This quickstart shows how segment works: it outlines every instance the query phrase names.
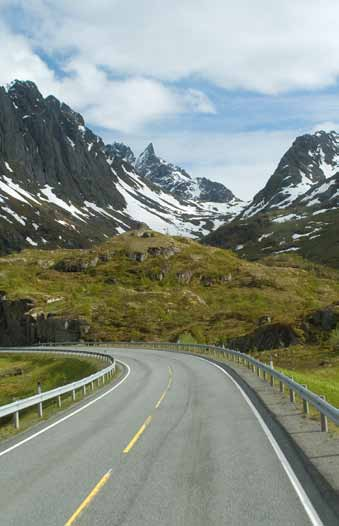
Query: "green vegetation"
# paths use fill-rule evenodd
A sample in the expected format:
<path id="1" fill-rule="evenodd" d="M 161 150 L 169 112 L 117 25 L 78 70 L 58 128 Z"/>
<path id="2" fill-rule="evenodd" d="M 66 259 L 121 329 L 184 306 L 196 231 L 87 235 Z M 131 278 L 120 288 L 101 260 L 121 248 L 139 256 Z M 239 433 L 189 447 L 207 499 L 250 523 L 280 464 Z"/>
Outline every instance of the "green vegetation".
<path id="1" fill-rule="evenodd" d="M 54 356 L 51 354 L 23 354 L 0 353 L 0 406 L 13 401 L 13 400 L 27 397 L 36 394 L 37 390 L 37 383 L 40 382 L 44 392 L 60 386 L 79 380 L 96 372 L 102 368 L 104 362 L 91 358 L 83 358 L 71 356 Z"/>
<path id="2" fill-rule="evenodd" d="M 89 339 L 113 340 L 164 340 L 177 341 L 183 334 L 201 343 L 213 343 L 248 333 L 256 328 L 260 317 L 269 316 L 275 322 L 294 324 L 313 310 L 323 307 L 337 300 L 339 292 L 338 271 L 307 263 L 300 259 L 287 259 L 284 267 L 280 256 L 275 264 L 272 256 L 267 262 L 253 263 L 243 260 L 230 251 L 201 245 L 191 240 L 147 232 L 141 230 L 118 236 L 91 250 L 27 250 L 0 259 L 0 290 L 6 290 L 8 299 L 31 298 L 35 304 L 31 314 L 45 313 L 86 319 L 90 324 Z"/>
<path id="3" fill-rule="evenodd" d="M 53 356 L 47 353 L 39 355 L 26 353 L 22 354 L 0 353 L 0 406 L 16 399 L 24 398 L 37 393 L 37 382 L 40 381 L 44 391 L 81 379 L 94 373 L 103 367 L 103 362 L 92 358 L 88 358 L 65 356 Z M 20 412 L 20 431 L 49 418 L 60 410 L 56 398 L 43 403 L 43 419 L 38 416 L 36 406 Z M 0 419 L 0 439 L 7 438 L 19 432 L 13 426 L 11 416 Z M 62 410 L 66 409 L 72 405 L 73 401 L 71 393 L 62 396 Z M 76 394 L 76 401 L 81 400 L 84 396 L 82 389 L 77 389 Z M 91 394 L 100 388 L 95 382 L 94 389 Z M 114 379 L 122 372 L 118 370 L 112 379 Z"/>

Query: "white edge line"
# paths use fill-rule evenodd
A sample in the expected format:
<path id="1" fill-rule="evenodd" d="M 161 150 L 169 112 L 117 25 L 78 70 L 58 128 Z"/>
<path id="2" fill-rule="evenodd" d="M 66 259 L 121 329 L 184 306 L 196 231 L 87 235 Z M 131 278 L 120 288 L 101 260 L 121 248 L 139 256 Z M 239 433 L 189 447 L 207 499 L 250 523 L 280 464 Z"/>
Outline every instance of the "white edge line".
<path id="1" fill-rule="evenodd" d="M 250 399 L 242 388 L 232 376 L 220 366 L 205 358 L 197 357 L 197 358 L 210 364 L 221 370 L 235 385 L 242 395 L 256 417 L 277 456 L 289 479 L 299 499 L 313 526 L 324 526 L 324 525 L 305 491 L 282 450 L 267 425 Z"/>
<path id="2" fill-rule="evenodd" d="M 71 413 L 65 416 L 60 419 L 37 432 L 24 439 L 19 442 L 0 452 L 0 457 L 5 455 L 35 438 L 53 428 L 59 424 L 64 422 L 82 411 L 103 398 L 107 396 L 117 388 L 127 379 L 130 374 L 131 370 L 129 366 L 124 362 L 116 360 L 116 362 L 121 364 L 127 368 L 127 374 L 115 385 L 111 388 Z"/>

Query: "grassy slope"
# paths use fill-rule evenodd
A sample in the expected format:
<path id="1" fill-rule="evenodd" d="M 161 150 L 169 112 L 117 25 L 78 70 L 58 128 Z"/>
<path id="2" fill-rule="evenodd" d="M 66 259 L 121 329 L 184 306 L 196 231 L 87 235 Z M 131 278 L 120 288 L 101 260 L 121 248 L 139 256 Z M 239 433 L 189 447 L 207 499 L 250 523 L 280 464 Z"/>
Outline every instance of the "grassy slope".
<path id="1" fill-rule="evenodd" d="M 300 258 L 290 256 L 270 259 L 262 264 L 245 261 L 229 251 L 201 245 L 193 241 L 182 238 L 173 238 L 156 233 L 151 238 L 140 238 L 137 233 L 132 232 L 114 238 L 93 250 L 58 250 L 54 251 L 26 250 L 19 254 L 0 258 L 0 290 L 7 291 L 9 299 L 27 297 L 32 298 L 36 303 L 35 312 L 51 312 L 62 315 L 85 317 L 91 324 L 89 338 L 96 338 L 120 340 L 174 340 L 185 333 L 192 335 L 197 341 L 215 343 L 220 339 L 244 334 L 254 329 L 260 316 L 270 315 L 273 321 L 292 322 L 313 310 L 337 301 L 339 290 L 338 273 L 334 270 L 306 263 Z M 108 255 L 108 261 L 100 261 L 95 268 L 90 268 L 84 272 L 70 273 L 59 272 L 52 267 L 61 259 L 86 260 L 92 259 L 97 255 Z M 133 261 L 128 254 L 136 251 L 145 252 L 151 247 L 175 247 L 179 253 L 168 258 L 164 256 L 148 257 L 142 262 Z M 186 271 L 193 273 L 190 283 L 183 284 L 178 281 L 177 274 Z M 212 286 L 205 286 L 201 280 L 202 275 L 212 280 Z M 161 271 L 165 278 L 158 282 L 153 275 Z M 117 280 L 116 284 L 106 282 L 113 279 Z"/>
<path id="2" fill-rule="evenodd" d="M 0 353 L 0 405 L 10 403 L 14 397 L 17 399 L 26 397 L 35 394 L 37 390 L 37 382 L 40 381 L 44 391 L 78 380 L 96 372 L 102 368 L 102 363 L 96 359 L 59 356 L 52 356 L 48 354 L 36 355 L 38 354 L 10 354 Z M 14 374 L 19 368 L 23 374 L 16 375 Z"/>

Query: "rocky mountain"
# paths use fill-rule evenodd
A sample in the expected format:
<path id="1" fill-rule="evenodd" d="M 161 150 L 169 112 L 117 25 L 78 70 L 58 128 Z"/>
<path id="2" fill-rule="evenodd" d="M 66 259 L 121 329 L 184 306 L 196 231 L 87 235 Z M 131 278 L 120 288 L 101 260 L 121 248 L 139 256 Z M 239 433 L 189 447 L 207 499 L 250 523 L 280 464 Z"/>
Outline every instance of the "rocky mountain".
<path id="1" fill-rule="evenodd" d="M 334 131 L 327 133 L 323 131 L 319 131 L 312 135 L 308 134 L 298 137 L 282 158 L 277 168 L 274 173 L 269 179 L 265 187 L 256 195 L 251 203 L 243 210 L 243 217 L 250 217 L 264 211 L 290 207 L 298 198 L 309 190 L 318 183 L 323 183 L 337 172 L 339 168 L 339 135 Z"/>
<path id="2" fill-rule="evenodd" d="M 221 183 L 211 181 L 206 178 L 193 178 L 183 169 L 165 161 L 156 155 L 153 144 L 151 142 L 142 154 L 138 158 L 135 164 L 136 170 L 143 176 L 159 186 L 164 190 L 172 193 L 180 199 L 184 199 L 193 200 L 199 202 L 232 203 L 240 202 L 235 198 L 234 194 Z"/>
<path id="3" fill-rule="evenodd" d="M 112 158 L 116 158 L 122 161 L 128 162 L 129 164 L 134 165 L 136 159 L 134 154 L 130 147 L 123 143 L 115 142 L 112 144 L 106 145 L 105 150 L 108 157 Z"/>
<path id="4" fill-rule="evenodd" d="M 339 135 L 335 132 L 328 133 L 321 131 L 314 134 L 298 137 L 291 147 L 283 157 L 274 173 L 263 190 L 256 195 L 251 203 L 237 218 L 208 235 L 204 241 L 217 246 L 233 249 L 243 256 L 252 259 L 258 259 L 269 255 L 289 252 L 301 255 L 312 260 L 325 263 L 335 267 L 339 265 Z"/>
<path id="5" fill-rule="evenodd" d="M 156 185 L 138 173 L 133 165 L 134 157 L 130 149 L 121 144 L 105 145 L 103 141 L 86 126 L 82 116 L 52 96 L 43 97 L 34 83 L 27 81 L 15 81 L 6 88 L 0 88 L 0 254 L 30 246 L 47 248 L 64 247 L 87 247 L 94 243 L 144 223 L 159 231 L 198 237 L 207 233 L 231 217 L 228 208 L 179 199 Z"/>

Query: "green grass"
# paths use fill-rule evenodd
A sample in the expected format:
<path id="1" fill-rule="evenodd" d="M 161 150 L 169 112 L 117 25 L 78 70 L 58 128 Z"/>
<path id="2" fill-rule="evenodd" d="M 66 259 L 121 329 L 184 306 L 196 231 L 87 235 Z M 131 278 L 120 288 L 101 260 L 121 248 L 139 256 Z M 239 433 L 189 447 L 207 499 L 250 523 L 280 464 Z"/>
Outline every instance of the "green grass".
<path id="1" fill-rule="evenodd" d="M 176 341 L 182 334 L 189 334 L 194 340 L 204 343 L 213 343 L 250 332 L 257 327 L 258 318 L 264 315 L 270 315 L 273 321 L 296 324 L 308 313 L 336 301 L 339 293 L 339 275 L 335 270 L 303 264 L 300 257 L 298 266 L 288 260 L 284 267 L 278 257 L 276 267 L 271 257 L 269 264 L 251 263 L 240 258 L 230 251 L 201 245 L 191 240 L 154 233 L 151 238 L 141 238 L 135 231 L 113 238 L 102 245 L 89 250 L 62 250 L 48 251 L 32 249 L 0 258 L 0 290 L 6 290 L 9 299 L 30 298 L 36 303 L 31 313 L 52 313 L 56 315 L 86 319 L 90 326 L 89 339 L 116 340 L 165 340 Z M 89 261 L 97 256 L 102 257 L 97 265 L 83 272 L 71 273 L 59 272 L 53 268 L 58 261 L 68 259 Z M 143 262 L 136 262 L 129 257 L 131 252 L 147 252 L 150 247 L 175 248 L 178 252 L 170 258 L 164 255 L 147 257 Z M 177 274 L 188 270 L 193 274 L 189 283 L 180 283 Z M 211 286 L 204 286 L 203 277 L 211 280 Z M 160 282 L 155 276 L 163 272 L 163 278 Z"/>
<path id="2" fill-rule="evenodd" d="M 327 401 L 339 409 L 339 366 L 329 367 L 318 369 L 313 369 L 306 371 L 298 371 L 286 369 L 279 369 L 285 374 L 289 376 L 293 376 L 294 380 L 301 384 L 306 385 L 312 391 L 320 396 L 325 396 Z"/>
<path id="3" fill-rule="evenodd" d="M 0 406 L 16 399 L 23 398 L 36 393 L 37 381 L 41 381 L 43 390 L 48 390 L 81 379 L 94 373 L 103 368 L 103 362 L 92 358 L 54 357 L 49 354 L 35 355 L 37 354 L 4 354 L 0 353 Z M 82 389 L 77 389 L 76 394 L 76 402 L 73 402 L 71 393 L 62 396 L 62 409 L 58 407 L 57 400 L 53 399 L 43 403 L 43 419 L 38 416 L 36 406 L 20 412 L 20 430 L 16 430 L 13 425 L 11 416 L 0 420 L 0 440 L 7 438 L 53 416 L 58 412 L 66 409 L 84 398 Z M 95 381 L 93 392 L 88 389 L 87 396 L 94 393 L 101 388 L 102 384 L 98 387 Z M 11 375 L 14 371 L 22 368 L 23 375 Z M 117 378 L 122 372 L 118 368 L 115 374 L 110 381 Z"/>
<path id="4" fill-rule="evenodd" d="M 13 400 L 27 397 L 37 393 L 37 383 L 40 382 L 44 392 L 60 386 L 79 380 L 96 372 L 103 367 L 103 362 L 92 358 L 79 358 L 72 356 L 54 356 L 51 354 L 35 354 L 17 353 L 11 354 L 0 353 L 0 406 L 13 401 Z M 19 371 L 21 374 L 14 374 Z"/>

